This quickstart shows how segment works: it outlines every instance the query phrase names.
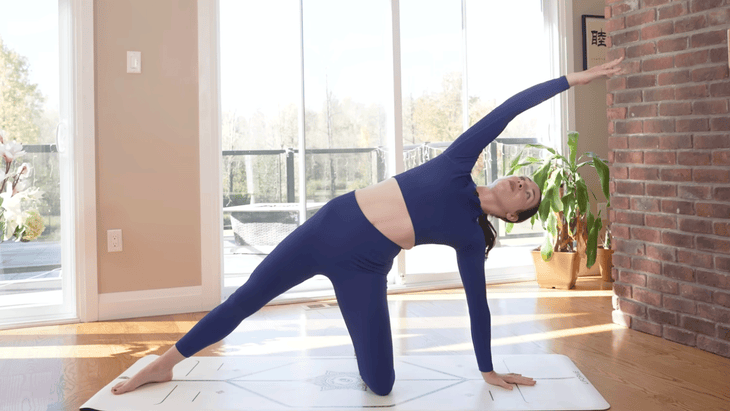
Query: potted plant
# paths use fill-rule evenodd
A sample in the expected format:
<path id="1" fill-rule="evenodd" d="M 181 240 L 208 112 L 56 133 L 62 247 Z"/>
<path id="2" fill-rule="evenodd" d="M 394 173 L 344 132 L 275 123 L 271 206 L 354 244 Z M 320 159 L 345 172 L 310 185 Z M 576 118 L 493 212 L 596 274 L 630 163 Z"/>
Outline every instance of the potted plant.
<path id="1" fill-rule="evenodd" d="M 613 251 L 611 248 L 611 233 L 610 226 L 607 225 L 602 247 L 598 247 L 596 260 L 599 265 L 599 272 L 604 282 L 613 282 L 612 273 L 612 257 Z"/>
<path id="2" fill-rule="evenodd" d="M 580 172 L 583 167 L 593 167 L 597 170 L 603 192 L 609 207 L 609 170 L 606 162 L 590 151 L 578 157 L 577 152 L 578 132 L 571 132 L 568 136 L 568 157 L 561 155 L 555 149 L 539 144 L 528 144 L 510 164 L 510 169 L 507 175 L 511 175 L 525 166 L 533 166 L 536 170 L 531 177 L 540 188 L 543 198 L 536 215 L 531 218 L 532 225 L 539 219 L 546 234 L 543 245 L 533 252 L 537 273 L 537 280 L 541 287 L 571 289 L 575 284 L 581 259 L 579 255 L 584 254 L 587 268 L 595 263 L 598 250 L 598 236 L 602 228 L 600 212 L 597 217 L 590 212 L 589 193 L 595 196 L 588 188 Z M 549 154 L 543 158 L 524 156 L 527 148 L 545 149 Z M 512 229 L 513 224 L 507 224 L 507 233 Z"/>

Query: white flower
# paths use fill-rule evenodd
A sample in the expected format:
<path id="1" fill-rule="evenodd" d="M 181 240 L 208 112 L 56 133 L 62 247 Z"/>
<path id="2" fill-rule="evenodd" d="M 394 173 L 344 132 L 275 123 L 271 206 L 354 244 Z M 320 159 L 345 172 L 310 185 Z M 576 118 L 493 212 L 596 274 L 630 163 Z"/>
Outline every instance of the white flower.
<path id="1" fill-rule="evenodd" d="M 25 154 L 22 144 L 16 142 L 15 140 L 4 145 L 4 152 L 3 154 L 7 162 L 10 162 L 17 158 L 21 157 Z"/>
<path id="2" fill-rule="evenodd" d="M 6 222 L 4 237 L 4 240 L 9 240 L 14 233 L 18 225 L 23 224 L 23 214 L 21 208 L 21 201 L 23 196 L 19 195 L 13 196 L 12 191 L 9 189 L 3 193 L 0 193 L 0 197 L 3 201 L 1 206 L 3 210 L 3 217 Z"/>

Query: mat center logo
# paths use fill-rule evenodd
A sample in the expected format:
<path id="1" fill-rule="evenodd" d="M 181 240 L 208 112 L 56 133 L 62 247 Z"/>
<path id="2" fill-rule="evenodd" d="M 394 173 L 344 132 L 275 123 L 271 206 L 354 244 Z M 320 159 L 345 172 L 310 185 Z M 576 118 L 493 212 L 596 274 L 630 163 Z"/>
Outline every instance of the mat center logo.
<path id="1" fill-rule="evenodd" d="M 310 380 L 311 383 L 320 387 L 322 391 L 340 389 L 348 389 L 364 391 L 367 391 L 367 386 L 357 373 L 347 373 L 331 371 L 327 370 L 325 375 L 319 376 Z"/>

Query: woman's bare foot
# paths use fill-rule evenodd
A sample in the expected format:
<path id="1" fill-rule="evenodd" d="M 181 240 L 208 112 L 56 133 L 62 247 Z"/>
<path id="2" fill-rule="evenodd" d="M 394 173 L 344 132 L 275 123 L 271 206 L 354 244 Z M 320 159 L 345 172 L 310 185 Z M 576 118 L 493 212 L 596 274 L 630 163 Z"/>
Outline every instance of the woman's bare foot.
<path id="1" fill-rule="evenodd" d="M 171 368 L 161 366 L 154 362 L 149 364 L 128 380 L 115 385 L 112 389 L 113 394 L 117 395 L 132 391 L 145 384 L 157 382 L 166 382 L 172 380 L 173 372 Z"/>

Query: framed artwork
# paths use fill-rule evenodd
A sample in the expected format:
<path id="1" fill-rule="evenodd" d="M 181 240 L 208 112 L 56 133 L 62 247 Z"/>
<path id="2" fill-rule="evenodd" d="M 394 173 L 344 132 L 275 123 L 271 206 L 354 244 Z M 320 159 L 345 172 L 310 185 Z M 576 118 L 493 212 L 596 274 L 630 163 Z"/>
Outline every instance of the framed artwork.
<path id="1" fill-rule="evenodd" d="M 605 29 L 605 18 L 602 16 L 586 15 L 582 15 L 583 53 L 583 69 L 586 70 L 592 67 L 606 63 L 607 39 L 607 35 Z"/>

